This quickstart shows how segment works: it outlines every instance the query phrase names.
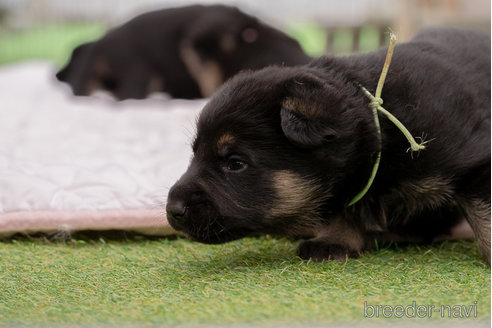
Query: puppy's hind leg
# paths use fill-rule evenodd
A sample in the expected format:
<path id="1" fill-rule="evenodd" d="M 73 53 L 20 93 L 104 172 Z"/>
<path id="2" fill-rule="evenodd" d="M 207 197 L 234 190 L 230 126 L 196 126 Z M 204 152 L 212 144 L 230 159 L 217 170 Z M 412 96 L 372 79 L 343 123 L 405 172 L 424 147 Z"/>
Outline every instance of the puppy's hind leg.
<path id="1" fill-rule="evenodd" d="M 464 209 L 466 218 L 470 225 L 473 231 L 478 244 L 478 246 L 487 263 L 490 268 L 491 256 L 491 204 L 489 199 L 488 201 L 481 199 L 472 199 L 466 203 Z"/>

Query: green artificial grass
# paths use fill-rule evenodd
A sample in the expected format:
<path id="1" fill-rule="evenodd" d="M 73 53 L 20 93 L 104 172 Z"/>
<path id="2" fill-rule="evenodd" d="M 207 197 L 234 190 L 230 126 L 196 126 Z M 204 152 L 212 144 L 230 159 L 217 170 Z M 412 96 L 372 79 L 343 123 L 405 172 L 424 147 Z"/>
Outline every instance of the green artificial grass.
<path id="1" fill-rule="evenodd" d="M 49 60 L 60 66 L 68 61 L 72 50 L 79 44 L 94 40 L 100 37 L 106 29 L 103 24 L 89 23 L 70 23 L 72 24 L 44 25 L 27 29 L 13 30 L 7 30 L 0 34 L 0 65 L 6 64 L 23 60 L 37 59 L 44 60 Z"/>
<path id="2" fill-rule="evenodd" d="M 296 242 L 263 237 L 245 239 L 221 245 L 205 245 L 185 240 L 133 238 L 125 241 L 111 240 L 72 239 L 67 242 L 51 242 L 41 239 L 11 239 L 0 243 L 0 325 L 25 325 L 50 326 L 59 324 L 90 325 L 176 325 L 180 326 L 201 325 L 308 325 L 323 325 L 331 323 L 421 323 L 429 321 L 441 323 L 486 322 L 490 319 L 490 270 L 479 258 L 475 242 L 445 242 L 428 246 L 385 247 L 344 263 L 334 262 L 316 263 L 302 260 L 295 256 Z M 368 305 L 410 306 L 414 300 L 419 305 L 477 305 L 477 318 L 461 319 L 442 318 L 437 313 L 430 319 L 411 318 L 405 319 L 364 318 L 364 301 Z"/>
<path id="3" fill-rule="evenodd" d="M 391 322 L 418 324 L 430 319 L 409 318 L 405 319 L 364 318 L 364 301 L 368 306 L 385 305 L 393 306 L 424 305 L 476 305 L 478 317 L 471 319 L 456 319 L 442 318 L 436 313 L 430 321 L 449 323 L 490 322 L 490 270 L 480 259 L 474 242 L 446 242 L 429 246 L 384 247 L 355 260 L 321 263 L 304 262 L 295 256 L 296 242 L 268 238 L 246 239 L 222 245 L 204 245 L 184 240 L 133 238 L 127 240 L 79 238 L 65 242 L 49 242 L 43 239 L 14 238 L 0 241 L 0 326 L 109 325 L 176 325 L 181 326 L 202 325 L 322 325 L 347 322 L 378 325 Z M 48 59 L 60 65 L 65 62 L 76 45 L 96 38 L 104 32 L 104 26 L 96 24 L 70 24 L 40 27 L 22 31 L 11 31 L 0 35 L 0 65 L 26 59 Z M 325 35 L 317 27 L 309 26 L 294 32 L 311 55 L 319 54 L 324 50 Z M 376 32 L 362 30 L 361 51 L 375 46 Z M 345 46 L 342 33 L 334 39 L 338 48 Z"/>
<path id="4" fill-rule="evenodd" d="M 0 31 L 0 65 L 26 60 L 36 59 L 53 61 L 56 65 L 61 66 L 67 62 L 72 51 L 77 45 L 97 39 L 104 34 L 106 28 L 104 24 L 94 23 L 67 23 L 65 24 L 53 24 L 37 26 L 25 29 Z M 325 53 L 327 40 L 326 31 L 316 24 L 305 22 L 290 25 L 287 29 L 289 35 L 298 40 L 305 52 L 311 56 L 319 56 Z M 334 30 L 333 43 L 333 50 L 335 54 L 345 54 L 350 52 L 352 45 L 352 36 L 349 30 L 345 29 Z M 377 28 L 367 27 L 361 30 L 360 43 L 360 51 L 364 52 L 377 49 L 379 45 Z"/>
<path id="5" fill-rule="evenodd" d="M 326 54 L 327 44 L 327 33 L 321 26 L 312 23 L 304 22 L 305 23 L 292 24 L 287 30 L 289 35 L 294 38 L 297 39 L 304 51 L 309 55 L 315 57 Z M 333 34 L 333 42 L 331 51 L 336 55 L 341 55 L 350 54 L 353 48 L 353 39 L 352 30 L 345 28 L 340 28 L 331 30 Z M 361 29 L 359 39 L 359 52 L 366 52 L 378 49 L 380 47 L 379 38 L 379 30 L 375 27 L 368 26 Z"/>
<path id="6" fill-rule="evenodd" d="M 325 53 L 327 40 L 326 33 L 323 29 L 316 24 L 310 23 L 303 23 L 291 24 L 287 30 L 289 36 L 297 40 L 307 55 L 312 56 L 319 56 Z"/>

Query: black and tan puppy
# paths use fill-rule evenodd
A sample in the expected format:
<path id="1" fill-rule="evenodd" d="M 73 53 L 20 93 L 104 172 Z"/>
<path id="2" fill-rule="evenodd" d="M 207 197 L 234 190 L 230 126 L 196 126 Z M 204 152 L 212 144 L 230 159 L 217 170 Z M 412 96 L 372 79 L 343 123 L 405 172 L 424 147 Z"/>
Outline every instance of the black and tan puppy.
<path id="1" fill-rule="evenodd" d="M 289 66 L 308 63 L 310 59 L 302 50 L 298 42 L 283 33 L 232 7 L 218 5 L 212 6 L 202 6 L 197 5 L 150 12 L 139 16 L 111 31 L 98 41 L 84 44 L 75 49 L 68 65 L 57 74 L 57 78 L 70 84 L 75 95 L 87 95 L 96 90 L 110 91 L 117 99 L 144 98 L 151 92 L 164 91 L 177 98 L 190 98 L 208 97 L 227 79 L 243 69 L 258 69 L 273 64 Z"/>
<path id="2" fill-rule="evenodd" d="M 309 235 L 314 238 L 302 242 L 297 250 L 301 258 L 318 260 L 357 257 L 362 251 L 370 249 L 375 239 L 427 242 L 447 233 L 465 218 L 472 227 L 482 254 L 490 260 L 490 38 L 480 32 L 436 29 L 423 32 L 408 43 L 397 46 L 382 95 L 385 107 L 403 122 L 412 134 L 432 140 L 422 152 L 408 153 L 408 142 L 392 122 L 381 115 L 381 147 L 369 102 L 357 83 L 374 92 L 387 50 L 340 58 L 322 57 L 305 66 L 290 68 L 271 67 L 258 71 L 239 74 L 219 89 L 201 113 L 193 146 L 194 156 L 187 171 L 171 189 L 168 196 L 167 211 L 170 224 L 195 240 L 206 243 L 220 243 L 251 235 L 265 233 L 282 236 Z M 366 195 L 352 206 L 346 206 L 366 185 L 379 149 L 382 154 L 381 163 L 374 182 Z"/>

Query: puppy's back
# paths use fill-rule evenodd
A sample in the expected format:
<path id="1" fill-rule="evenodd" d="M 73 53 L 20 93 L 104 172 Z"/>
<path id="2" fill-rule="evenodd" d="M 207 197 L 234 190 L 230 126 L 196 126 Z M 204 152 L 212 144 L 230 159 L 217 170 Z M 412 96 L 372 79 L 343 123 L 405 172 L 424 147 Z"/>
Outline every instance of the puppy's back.
<path id="1" fill-rule="evenodd" d="M 481 86 L 488 87 L 490 94 L 490 72 L 491 66 L 490 57 L 491 47 L 490 36 L 480 31 L 449 28 L 433 28 L 422 31 L 411 41 L 426 44 L 432 44 L 433 49 L 437 51 L 436 55 L 441 57 L 440 59 L 450 64 L 454 64 L 460 71 L 460 73 L 464 74 L 463 78 L 468 78 L 473 84 L 473 81 L 480 81 Z M 488 81 L 488 83 L 483 82 Z"/>

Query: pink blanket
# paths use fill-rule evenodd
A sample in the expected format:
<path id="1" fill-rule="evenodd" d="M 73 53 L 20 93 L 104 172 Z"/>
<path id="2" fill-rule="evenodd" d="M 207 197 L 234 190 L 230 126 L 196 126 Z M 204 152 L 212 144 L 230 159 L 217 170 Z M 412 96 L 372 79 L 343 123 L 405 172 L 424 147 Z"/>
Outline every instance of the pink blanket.
<path id="1" fill-rule="evenodd" d="M 67 87 L 54 79 L 55 68 L 45 62 L 29 62 L 0 68 L 0 236 L 6 236 L 19 232 L 29 233 L 40 232 L 123 229 L 154 235 L 166 235 L 174 232 L 167 222 L 164 209 L 168 189 L 186 169 L 191 153 L 189 144 L 194 132 L 194 120 L 206 101 L 169 100 L 163 95 L 157 95 L 145 100 L 116 102 L 106 97 L 72 97 Z"/>

